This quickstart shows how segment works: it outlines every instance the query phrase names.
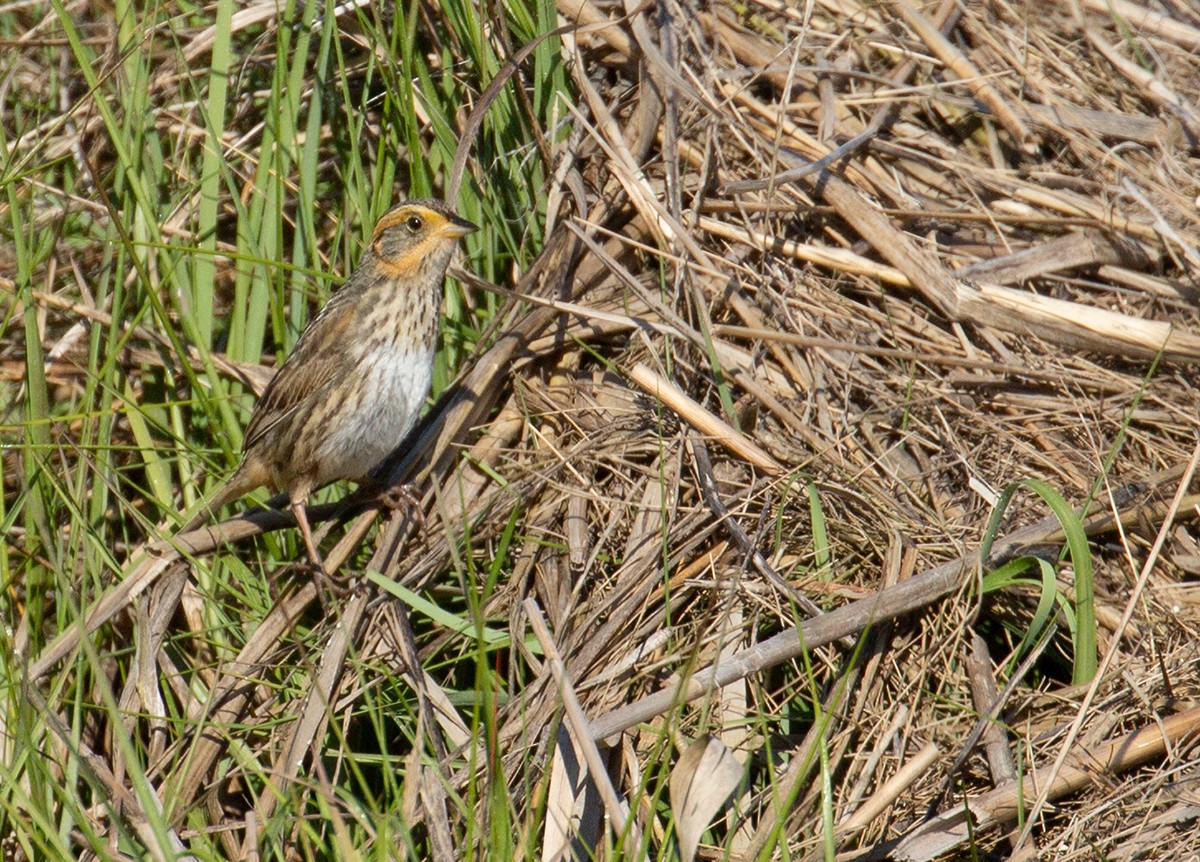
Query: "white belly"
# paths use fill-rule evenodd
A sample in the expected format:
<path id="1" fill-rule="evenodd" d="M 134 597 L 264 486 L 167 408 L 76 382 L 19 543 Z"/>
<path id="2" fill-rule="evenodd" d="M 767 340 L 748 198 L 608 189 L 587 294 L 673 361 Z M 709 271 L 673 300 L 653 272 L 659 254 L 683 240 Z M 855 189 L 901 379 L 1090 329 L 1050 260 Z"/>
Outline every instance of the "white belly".
<path id="1" fill-rule="evenodd" d="M 323 475 L 318 484 L 337 478 L 362 479 L 397 447 L 415 423 L 431 386 L 434 352 L 432 348 L 422 350 L 402 349 L 391 345 L 375 349 L 359 361 L 359 373 L 371 383 L 360 402 L 345 405 L 345 414 L 316 453 Z"/>

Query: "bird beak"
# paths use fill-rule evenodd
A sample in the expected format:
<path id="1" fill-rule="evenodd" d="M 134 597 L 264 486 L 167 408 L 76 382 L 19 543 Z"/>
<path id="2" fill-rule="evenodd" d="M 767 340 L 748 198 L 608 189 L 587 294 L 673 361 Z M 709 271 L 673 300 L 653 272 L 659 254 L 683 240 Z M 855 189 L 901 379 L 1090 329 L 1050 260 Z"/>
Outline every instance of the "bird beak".
<path id="1" fill-rule="evenodd" d="M 446 224 L 442 227 L 441 232 L 442 236 L 454 239 L 460 238 L 478 230 L 478 226 L 471 222 L 454 215 L 450 215 Z"/>

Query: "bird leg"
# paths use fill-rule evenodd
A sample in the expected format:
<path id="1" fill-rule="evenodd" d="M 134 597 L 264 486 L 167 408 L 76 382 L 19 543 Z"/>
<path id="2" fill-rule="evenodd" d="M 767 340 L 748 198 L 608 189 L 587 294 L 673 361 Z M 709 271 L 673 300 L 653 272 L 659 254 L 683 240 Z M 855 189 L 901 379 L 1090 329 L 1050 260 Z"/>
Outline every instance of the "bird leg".
<path id="1" fill-rule="evenodd" d="M 305 496 L 291 501 L 290 508 L 301 532 L 309 559 L 316 571 L 318 581 L 323 584 L 333 596 L 343 596 L 349 592 L 348 583 L 340 574 L 336 574 L 327 570 L 313 538 L 305 507 Z M 328 610 L 325 592 L 321 590 L 319 594 L 323 606 Z"/>
<path id="2" fill-rule="evenodd" d="M 290 507 L 301 533 L 309 559 L 320 572 L 325 573 L 324 564 L 313 538 L 311 528 L 307 517 L 304 498 L 291 499 Z"/>

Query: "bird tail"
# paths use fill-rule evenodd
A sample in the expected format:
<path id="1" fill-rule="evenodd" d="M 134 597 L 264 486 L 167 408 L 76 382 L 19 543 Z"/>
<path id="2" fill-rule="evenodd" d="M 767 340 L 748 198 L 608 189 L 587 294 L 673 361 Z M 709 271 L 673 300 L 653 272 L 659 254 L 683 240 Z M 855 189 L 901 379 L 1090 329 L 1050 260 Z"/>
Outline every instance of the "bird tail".
<path id="1" fill-rule="evenodd" d="M 262 484 L 249 475 L 243 466 L 239 466 L 235 472 L 207 498 L 200 503 L 190 518 L 176 531 L 176 535 L 182 535 L 194 531 L 216 516 L 223 506 L 243 496 Z"/>

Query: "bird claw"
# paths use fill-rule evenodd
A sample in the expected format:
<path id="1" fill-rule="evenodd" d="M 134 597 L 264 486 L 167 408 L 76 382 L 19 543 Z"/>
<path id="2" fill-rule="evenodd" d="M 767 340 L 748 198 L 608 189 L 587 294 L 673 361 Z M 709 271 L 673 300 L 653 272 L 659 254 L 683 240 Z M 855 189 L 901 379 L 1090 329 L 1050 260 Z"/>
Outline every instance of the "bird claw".
<path id="1" fill-rule="evenodd" d="M 339 570 L 330 571 L 312 539 L 305 516 L 302 529 L 306 547 L 306 561 L 296 563 L 301 568 L 309 571 L 318 582 L 318 588 L 324 606 L 326 593 L 335 598 L 343 598 L 353 592 L 355 578 L 344 574 Z"/>
<path id="2" fill-rule="evenodd" d="M 318 598 L 324 610 L 328 611 L 333 601 L 346 598 L 354 593 L 362 583 L 357 574 L 353 573 L 348 574 L 340 570 L 328 571 L 323 562 L 319 563 L 308 559 L 298 560 L 293 561 L 296 572 L 308 574 L 315 582 Z"/>
<path id="3" fill-rule="evenodd" d="M 323 567 L 318 567 L 315 572 L 323 602 L 326 593 L 333 598 L 341 599 L 351 595 L 356 589 L 359 579 L 353 575 L 347 575 L 339 571 L 331 573 L 326 571 Z"/>
<path id="4" fill-rule="evenodd" d="M 404 515 L 415 520 L 420 528 L 425 527 L 425 514 L 418 499 L 415 494 L 411 485 L 393 485 L 382 490 L 378 498 L 382 506 L 391 510 L 405 509 Z"/>

